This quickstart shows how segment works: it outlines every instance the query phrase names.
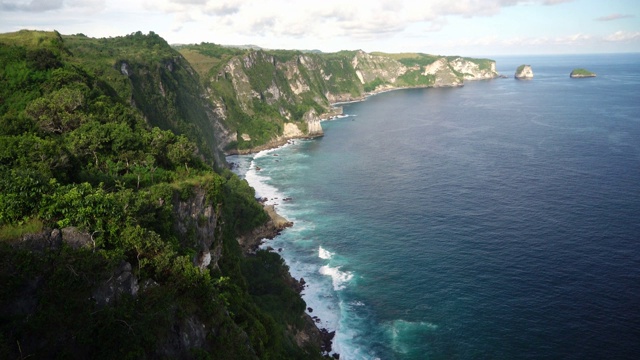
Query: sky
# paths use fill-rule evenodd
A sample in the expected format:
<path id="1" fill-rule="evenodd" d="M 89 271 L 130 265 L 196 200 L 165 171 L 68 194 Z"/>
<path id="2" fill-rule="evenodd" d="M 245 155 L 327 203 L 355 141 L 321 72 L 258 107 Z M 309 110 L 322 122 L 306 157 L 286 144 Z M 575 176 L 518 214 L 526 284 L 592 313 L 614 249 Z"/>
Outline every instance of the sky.
<path id="1" fill-rule="evenodd" d="M 126 35 L 137 31 L 157 33 L 173 45 L 206 42 L 227 45 L 254 45 L 271 49 L 320 50 L 326 52 L 345 50 L 381 51 L 390 53 L 413 52 L 446 55 L 479 56 L 535 54 L 566 54 L 640 52 L 640 0 L 367 0 L 95 0 L 0 0 L 0 33 L 11 32 L 23 29 L 56 30 L 63 34 L 83 34 L 93 37 L 112 37 Z"/>

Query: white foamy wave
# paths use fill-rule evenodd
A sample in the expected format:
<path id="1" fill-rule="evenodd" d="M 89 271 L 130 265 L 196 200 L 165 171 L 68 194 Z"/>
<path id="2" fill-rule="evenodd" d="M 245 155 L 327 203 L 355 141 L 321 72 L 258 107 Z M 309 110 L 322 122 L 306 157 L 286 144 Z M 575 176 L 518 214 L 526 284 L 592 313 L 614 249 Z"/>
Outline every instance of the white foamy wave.
<path id="1" fill-rule="evenodd" d="M 319 250 L 319 258 L 327 260 L 332 258 L 334 254 L 334 253 L 331 252 L 321 247 L 320 245 Z"/>
<path id="2" fill-rule="evenodd" d="M 268 198 L 267 204 L 274 204 L 276 199 L 280 199 L 284 197 L 283 196 L 278 189 L 268 184 L 267 183 L 268 178 L 259 174 L 254 161 L 252 161 L 249 169 L 245 175 L 245 179 L 255 190 L 256 196 L 262 198 Z"/>
<path id="3" fill-rule="evenodd" d="M 291 145 L 295 144 L 297 142 L 294 140 L 289 140 L 284 144 L 275 148 L 271 148 L 269 149 L 263 150 L 255 154 L 253 157 L 255 159 L 263 157 L 269 154 Z"/>
<path id="4" fill-rule="evenodd" d="M 319 272 L 324 275 L 331 276 L 334 290 L 337 291 L 341 290 L 345 288 L 347 283 L 353 278 L 353 273 L 346 271 L 340 271 L 340 267 L 333 268 L 327 265 L 320 267 Z"/>

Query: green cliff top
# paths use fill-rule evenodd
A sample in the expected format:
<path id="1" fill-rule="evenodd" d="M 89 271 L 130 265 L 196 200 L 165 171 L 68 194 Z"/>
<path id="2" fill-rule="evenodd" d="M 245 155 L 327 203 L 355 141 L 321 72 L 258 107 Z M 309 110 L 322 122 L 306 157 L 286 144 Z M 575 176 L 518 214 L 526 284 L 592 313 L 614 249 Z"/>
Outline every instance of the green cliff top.
<path id="1" fill-rule="evenodd" d="M 577 68 L 573 70 L 572 71 L 570 75 L 572 77 L 594 77 L 597 75 L 596 74 L 590 71 L 583 68 Z"/>

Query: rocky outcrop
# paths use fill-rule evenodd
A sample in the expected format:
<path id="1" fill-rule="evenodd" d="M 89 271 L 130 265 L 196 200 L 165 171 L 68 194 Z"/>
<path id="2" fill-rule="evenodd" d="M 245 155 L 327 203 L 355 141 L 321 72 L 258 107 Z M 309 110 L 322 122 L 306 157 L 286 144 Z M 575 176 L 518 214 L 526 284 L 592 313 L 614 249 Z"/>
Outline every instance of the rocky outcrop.
<path id="1" fill-rule="evenodd" d="M 275 206 L 273 205 L 265 205 L 264 208 L 268 215 L 276 230 L 279 231 L 284 229 L 293 225 L 293 223 L 277 213 L 275 210 Z"/>
<path id="2" fill-rule="evenodd" d="M 516 70 L 514 77 L 517 79 L 532 79 L 534 76 L 532 68 L 530 65 L 520 65 Z"/>
<path id="3" fill-rule="evenodd" d="M 475 62 L 459 57 L 449 62 L 450 66 L 457 72 L 462 74 L 464 80 L 477 80 L 492 79 L 496 77 L 497 73 L 496 68 L 496 64 L 494 61 L 486 60 L 481 60 L 484 62 L 482 63 Z M 486 66 L 482 67 L 481 68 L 481 64 Z"/>
<path id="4" fill-rule="evenodd" d="M 130 263 L 123 260 L 107 280 L 103 282 L 93 291 L 92 296 L 98 307 L 103 307 L 116 301 L 124 295 L 136 296 L 139 290 L 138 279 L 132 272 L 132 267 Z"/>
<path id="5" fill-rule="evenodd" d="M 86 231 L 81 230 L 75 227 L 66 227 L 61 229 L 45 229 L 39 232 L 26 234 L 19 238 L 10 242 L 14 248 L 25 249 L 32 251 L 42 252 L 46 250 L 59 250 L 63 243 L 74 249 L 93 249 L 95 245 L 92 235 Z"/>
<path id="6" fill-rule="evenodd" d="M 216 267 L 222 252 L 222 242 L 216 239 L 217 215 L 216 210 L 213 205 L 208 202 L 205 189 L 197 186 L 194 187 L 192 196 L 185 200 L 180 199 L 178 194 L 174 195 L 173 203 L 174 215 L 175 218 L 173 226 L 174 230 L 178 236 L 180 242 L 183 247 L 197 249 L 198 251 L 193 259 L 194 265 L 203 268 L 210 266 Z"/>
<path id="7" fill-rule="evenodd" d="M 596 77 L 596 74 L 588 70 L 580 68 L 576 69 L 574 69 L 570 74 L 570 78 L 585 78 Z"/>
<path id="8" fill-rule="evenodd" d="M 193 354 L 194 349 L 205 351 L 210 350 L 207 341 L 207 337 L 212 332 L 198 317 L 191 316 L 174 323 L 167 338 L 159 347 L 157 351 L 162 358 L 179 359 L 188 359 L 193 358 L 187 354 Z"/>
<path id="9" fill-rule="evenodd" d="M 272 239 L 280 233 L 284 229 L 293 225 L 293 223 L 277 213 L 274 205 L 265 205 L 264 208 L 270 219 L 263 225 L 248 233 L 243 234 L 236 239 L 246 254 L 254 253 L 265 239 Z"/>
<path id="10" fill-rule="evenodd" d="M 324 134 L 321 126 L 319 117 L 316 113 L 315 109 L 311 108 L 303 117 L 303 119 L 307 125 L 307 132 L 306 137 L 316 137 L 323 136 Z"/>

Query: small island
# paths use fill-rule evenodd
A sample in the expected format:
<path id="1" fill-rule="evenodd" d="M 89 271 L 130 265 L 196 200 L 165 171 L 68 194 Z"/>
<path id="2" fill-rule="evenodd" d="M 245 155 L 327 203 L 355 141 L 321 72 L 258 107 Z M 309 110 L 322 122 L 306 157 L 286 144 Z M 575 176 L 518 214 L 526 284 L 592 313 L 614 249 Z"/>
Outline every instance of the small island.
<path id="1" fill-rule="evenodd" d="M 592 72 L 582 68 L 573 69 L 569 76 L 572 78 L 583 78 L 596 77 L 596 74 Z"/>
<path id="2" fill-rule="evenodd" d="M 531 79 L 533 78 L 533 74 L 532 67 L 529 65 L 520 65 L 516 70 L 514 77 L 517 79 Z"/>

